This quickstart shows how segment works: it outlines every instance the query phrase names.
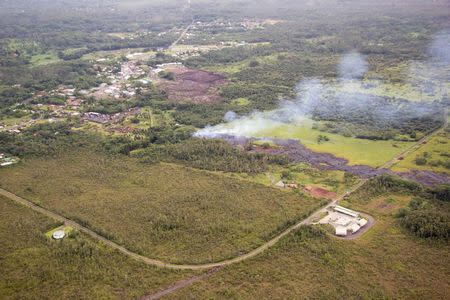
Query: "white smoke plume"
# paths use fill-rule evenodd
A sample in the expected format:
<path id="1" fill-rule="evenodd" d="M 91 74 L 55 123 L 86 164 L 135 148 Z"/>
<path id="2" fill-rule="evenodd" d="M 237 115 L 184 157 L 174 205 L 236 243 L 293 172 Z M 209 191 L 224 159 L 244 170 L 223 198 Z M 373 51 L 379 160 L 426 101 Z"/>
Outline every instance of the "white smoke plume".
<path id="1" fill-rule="evenodd" d="M 449 66 L 450 64 L 450 30 L 443 30 L 436 35 L 432 43 L 429 51 L 431 56 L 432 61 Z"/>
<path id="2" fill-rule="evenodd" d="M 341 80 L 360 80 L 367 71 L 368 69 L 368 64 L 365 58 L 356 51 L 345 54 L 342 58 L 339 65 L 339 76 Z"/>
<path id="3" fill-rule="evenodd" d="M 224 119 L 226 122 L 230 122 L 235 120 L 238 116 L 235 112 L 231 111 L 229 111 L 224 115 Z"/>
<path id="4" fill-rule="evenodd" d="M 297 124 L 314 114 L 326 116 L 338 113 L 345 116 L 346 112 L 358 113 L 362 116 L 370 113 L 370 118 L 377 120 L 381 124 L 401 120 L 407 109 L 409 116 L 420 117 L 425 114 L 429 114 L 431 109 L 429 105 L 424 103 L 413 103 L 406 100 L 394 105 L 387 99 L 365 93 L 355 92 L 364 88 L 363 78 L 368 69 L 368 64 L 365 57 L 356 52 L 350 52 L 343 56 L 338 67 L 339 77 L 336 82 L 324 82 L 318 78 L 301 81 L 297 86 L 297 95 L 295 99 L 282 101 L 277 109 L 265 112 L 254 112 L 246 116 L 238 117 L 234 112 L 227 112 L 224 118 L 227 122 L 214 126 L 209 126 L 196 132 L 193 136 L 214 138 L 226 135 L 249 137 L 254 137 L 260 132 L 269 130 L 283 124 Z M 448 60 L 450 51 L 448 34 L 439 34 L 430 47 L 433 59 L 440 62 Z"/>
<path id="5" fill-rule="evenodd" d="M 435 36 L 428 50 L 429 59 L 427 61 L 423 62 L 418 61 L 414 62 L 410 65 L 408 77 L 408 83 L 416 90 L 425 95 L 439 95 L 442 97 L 447 97 L 447 101 L 450 96 L 448 92 L 450 85 L 450 29 L 449 29 L 438 32 Z"/>

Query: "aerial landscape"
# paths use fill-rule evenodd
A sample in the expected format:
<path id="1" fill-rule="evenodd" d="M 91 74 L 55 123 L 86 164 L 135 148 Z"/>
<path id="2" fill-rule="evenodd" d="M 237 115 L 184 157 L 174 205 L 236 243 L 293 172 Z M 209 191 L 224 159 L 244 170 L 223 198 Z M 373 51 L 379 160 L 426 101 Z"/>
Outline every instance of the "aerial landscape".
<path id="1" fill-rule="evenodd" d="M 446 0 L 111 0 L 0 0 L 0 299 L 450 299 L 450 3 Z"/>

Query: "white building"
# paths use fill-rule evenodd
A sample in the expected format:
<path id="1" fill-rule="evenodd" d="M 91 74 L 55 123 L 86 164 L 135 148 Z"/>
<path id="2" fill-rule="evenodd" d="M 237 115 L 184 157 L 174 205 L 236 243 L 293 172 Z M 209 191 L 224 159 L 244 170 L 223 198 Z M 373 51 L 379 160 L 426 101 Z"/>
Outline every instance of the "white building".
<path id="1" fill-rule="evenodd" d="M 335 227 L 335 234 L 338 236 L 346 236 L 347 234 L 347 228 L 343 226 L 339 226 Z"/>
<path id="2" fill-rule="evenodd" d="M 355 218 L 359 216 L 359 214 L 358 213 L 354 211 L 338 205 L 337 204 L 334 208 L 335 211 L 342 213 L 346 215 L 348 215 Z"/>
<path id="3" fill-rule="evenodd" d="M 59 230 L 55 231 L 52 235 L 52 238 L 56 240 L 59 240 L 64 238 L 65 236 L 65 231 L 63 230 Z"/>
<path id="4" fill-rule="evenodd" d="M 360 217 L 360 214 L 357 212 L 338 205 L 332 208 L 325 217 L 320 220 L 318 224 L 329 224 L 334 227 L 336 236 L 344 237 L 349 234 L 353 234 L 357 232 L 369 222 L 365 219 Z"/>

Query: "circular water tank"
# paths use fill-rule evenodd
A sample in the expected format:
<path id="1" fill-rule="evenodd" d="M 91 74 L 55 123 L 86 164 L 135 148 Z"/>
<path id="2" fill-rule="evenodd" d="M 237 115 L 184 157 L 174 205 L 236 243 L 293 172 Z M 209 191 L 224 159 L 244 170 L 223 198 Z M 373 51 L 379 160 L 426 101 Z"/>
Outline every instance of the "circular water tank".
<path id="1" fill-rule="evenodd" d="M 53 239 L 57 240 L 62 239 L 65 237 L 65 233 L 64 230 L 59 230 L 55 231 L 52 235 Z"/>

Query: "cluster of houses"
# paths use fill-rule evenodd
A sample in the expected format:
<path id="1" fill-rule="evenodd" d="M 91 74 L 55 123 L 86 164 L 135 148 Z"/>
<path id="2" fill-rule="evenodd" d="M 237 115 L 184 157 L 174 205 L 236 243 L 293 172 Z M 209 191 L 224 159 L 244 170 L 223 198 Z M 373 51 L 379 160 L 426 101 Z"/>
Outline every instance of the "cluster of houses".
<path id="1" fill-rule="evenodd" d="M 136 95 L 138 89 L 141 89 L 151 82 L 143 77 L 147 76 L 147 72 L 133 60 L 122 62 L 119 73 L 117 72 L 110 66 L 99 65 L 99 64 L 94 65 L 98 70 L 97 77 L 106 77 L 109 81 L 109 83 L 103 83 L 99 86 L 90 90 L 87 95 L 96 99 L 103 99 L 108 98 L 117 100 L 130 98 Z M 135 86 L 128 81 L 134 80 L 140 83 L 140 87 Z M 97 62 L 103 61 L 103 59 L 98 59 Z"/>
<path id="2" fill-rule="evenodd" d="M 335 235 L 342 237 L 350 236 L 360 231 L 363 227 L 367 225 L 368 221 L 367 219 L 361 217 L 360 213 L 338 205 L 337 205 L 330 208 L 327 215 L 319 221 L 319 224 L 329 224 L 333 226 L 335 230 Z"/>
<path id="3" fill-rule="evenodd" d="M 82 115 L 82 118 L 85 120 L 97 123 L 104 124 L 113 123 L 117 123 L 121 121 L 127 117 L 130 116 L 139 114 L 141 112 L 140 108 L 131 108 L 126 111 L 113 114 L 109 115 L 110 114 L 103 114 L 95 112 L 87 112 Z"/>
<path id="4" fill-rule="evenodd" d="M 250 30 L 259 29 L 263 28 L 268 25 L 274 25 L 280 22 L 279 20 L 266 19 L 262 20 L 258 19 L 249 19 L 248 18 L 238 21 L 234 21 L 222 19 L 219 19 L 212 21 L 207 22 L 197 21 L 191 26 L 191 30 L 195 31 L 197 30 L 203 32 L 216 29 L 221 28 L 228 30 L 235 30 L 239 29 Z"/>

